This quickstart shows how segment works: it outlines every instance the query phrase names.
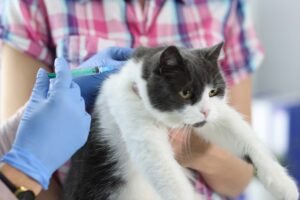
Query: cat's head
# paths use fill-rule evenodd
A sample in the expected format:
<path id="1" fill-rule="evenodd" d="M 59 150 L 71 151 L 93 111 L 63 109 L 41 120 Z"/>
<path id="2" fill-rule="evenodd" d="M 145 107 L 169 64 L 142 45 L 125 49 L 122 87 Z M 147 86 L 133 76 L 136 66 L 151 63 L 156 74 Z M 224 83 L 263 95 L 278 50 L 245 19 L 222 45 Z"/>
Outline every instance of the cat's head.
<path id="1" fill-rule="evenodd" d="M 148 110 L 159 120 L 163 122 L 172 128 L 181 127 L 188 125 L 198 127 L 203 125 L 207 122 L 214 120 L 218 115 L 217 104 L 224 100 L 225 94 L 225 83 L 218 66 L 218 59 L 223 43 L 208 48 L 202 49 L 190 49 L 180 48 L 173 46 L 157 48 L 141 48 L 136 50 L 135 55 L 137 59 L 142 60 L 143 66 L 143 72 L 142 77 L 145 82 L 144 89 L 140 88 L 141 92 L 141 96 Z"/>

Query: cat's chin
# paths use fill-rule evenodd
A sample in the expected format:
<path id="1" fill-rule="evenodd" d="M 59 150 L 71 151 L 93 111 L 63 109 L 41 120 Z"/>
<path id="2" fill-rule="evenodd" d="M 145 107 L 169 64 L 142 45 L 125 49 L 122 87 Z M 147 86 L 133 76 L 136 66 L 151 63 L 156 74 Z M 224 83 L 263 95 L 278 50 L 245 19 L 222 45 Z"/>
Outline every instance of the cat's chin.
<path id="1" fill-rule="evenodd" d="M 175 129 L 188 128 L 186 127 L 195 128 L 200 128 L 204 127 L 207 123 L 207 121 L 205 120 L 203 121 L 191 124 L 189 123 L 176 123 L 178 124 L 172 123 L 164 123 L 166 124 L 168 128 Z"/>
<path id="2" fill-rule="evenodd" d="M 179 129 L 189 126 L 191 126 L 183 123 L 167 123 L 169 122 L 165 123 L 167 122 L 164 123 L 168 128 L 173 129 Z"/>

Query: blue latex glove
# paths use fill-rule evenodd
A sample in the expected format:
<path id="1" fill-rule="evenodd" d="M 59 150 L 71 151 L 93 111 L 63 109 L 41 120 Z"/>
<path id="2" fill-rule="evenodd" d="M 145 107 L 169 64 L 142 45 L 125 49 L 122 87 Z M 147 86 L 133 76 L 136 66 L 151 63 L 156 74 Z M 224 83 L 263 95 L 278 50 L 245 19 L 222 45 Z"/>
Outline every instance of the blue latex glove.
<path id="1" fill-rule="evenodd" d="M 90 115 L 86 113 L 84 100 L 80 95 L 80 89 L 78 85 L 72 81 L 72 77 L 66 61 L 61 58 L 55 59 L 55 70 L 57 77 L 54 81 L 53 86 L 49 90 L 49 81 L 46 70 L 41 69 L 39 70 L 34 88 L 28 104 L 25 110 L 18 128 L 16 139 L 11 150 L 4 156 L 2 160 L 36 180 L 45 189 L 47 189 L 50 178 L 54 171 L 66 162 L 79 148 L 83 146 L 87 139 L 90 127 L 91 119 Z"/>
<path id="2" fill-rule="evenodd" d="M 90 76 L 86 76 L 74 78 L 74 82 L 76 82 L 80 86 L 81 90 L 81 95 L 85 100 L 87 111 L 91 111 L 92 108 L 102 82 L 111 74 L 117 71 L 125 62 L 132 55 L 133 49 L 131 48 L 109 47 L 111 48 L 107 48 L 91 57 L 91 58 L 84 62 L 79 66 L 80 68 L 96 66 L 111 66 L 117 69 L 112 71 Z"/>

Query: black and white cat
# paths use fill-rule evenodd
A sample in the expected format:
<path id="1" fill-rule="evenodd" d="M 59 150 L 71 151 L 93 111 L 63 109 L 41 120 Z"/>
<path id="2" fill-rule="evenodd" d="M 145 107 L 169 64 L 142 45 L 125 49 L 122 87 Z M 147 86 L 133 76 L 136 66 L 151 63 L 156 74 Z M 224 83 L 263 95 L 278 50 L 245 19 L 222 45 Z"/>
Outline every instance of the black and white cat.
<path id="1" fill-rule="evenodd" d="M 65 199 L 70 200 L 199 200 L 204 199 L 196 193 L 191 184 L 186 170 L 179 165 L 174 158 L 174 154 L 168 139 L 168 130 L 172 128 L 193 127 L 193 131 L 207 140 L 229 150 L 239 156 L 248 156 L 257 170 L 257 176 L 268 190 L 279 200 L 298 200 L 299 195 L 296 184 L 257 138 L 248 123 L 244 121 L 240 115 L 226 103 L 226 91 L 225 84 L 218 66 L 218 58 L 223 44 L 219 44 L 210 48 L 195 50 L 180 48 L 174 46 L 155 48 L 136 48 L 134 55 L 119 72 L 109 77 L 103 84 L 94 108 L 92 129 L 87 144 L 74 156 L 71 170 L 67 179 L 65 191 Z"/>

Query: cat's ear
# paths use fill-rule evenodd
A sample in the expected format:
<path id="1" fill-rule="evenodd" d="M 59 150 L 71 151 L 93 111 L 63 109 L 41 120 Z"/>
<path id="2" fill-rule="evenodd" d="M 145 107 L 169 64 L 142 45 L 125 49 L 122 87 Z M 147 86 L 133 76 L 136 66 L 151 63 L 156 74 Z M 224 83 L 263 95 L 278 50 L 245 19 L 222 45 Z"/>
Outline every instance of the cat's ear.
<path id="1" fill-rule="evenodd" d="M 218 60 L 219 57 L 223 46 L 224 44 L 224 42 L 221 42 L 217 44 L 208 48 L 202 49 L 200 50 L 202 54 L 206 58 L 210 60 Z"/>
<path id="2" fill-rule="evenodd" d="M 175 66 L 179 64 L 182 64 L 183 60 L 181 55 L 177 47 L 173 46 L 168 46 L 162 53 L 160 59 L 160 64 L 166 66 Z"/>
<path id="3" fill-rule="evenodd" d="M 163 51 L 160 57 L 160 63 L 157 69 L 156 70 L 157 73 L 162 74 L 165 72 L 167 73 L 167 72 L 176 70 L 177 68 L 181 68 L 183 64 L 183 59 L 177 47 L 173 46 L 169 46 Z"/>

